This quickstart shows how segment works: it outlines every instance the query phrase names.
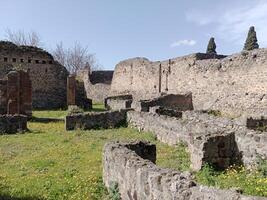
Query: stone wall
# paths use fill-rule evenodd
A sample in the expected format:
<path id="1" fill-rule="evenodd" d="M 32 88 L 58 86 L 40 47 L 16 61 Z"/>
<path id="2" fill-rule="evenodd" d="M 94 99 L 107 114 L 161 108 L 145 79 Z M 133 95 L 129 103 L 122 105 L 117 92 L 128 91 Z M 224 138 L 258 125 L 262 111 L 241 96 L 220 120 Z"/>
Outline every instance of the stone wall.
<path id="1" fill-rule="evenodd" d="M 112 128 L 119 127 L 123 125 L 126 125 L 126 114 L 127 110 L 121 110 L 119 111 L 115 111 L 99 112 L 95 112 L 76 114 L 71 114 L 66 116 L 65 122 L 65 126 L 66 130 L 72 130 L 79 129 L 86 130 L 90 129 L 107 128 Z"/>
<path id="2" fill-rule="evenodd" d="M 142 142 L 124 143 L 113 142 L 105 145 L 103 153 L 103 180 L 106 187 L 109 188 L 112 184 L 117 183 L 119 188 L 121 199 L 126 200 L 195 200 L 204 200 L 208 199 L 219 200 L 229 199 L 244 200 L 266 200 L 267 198 L 244 196 L 233 190 L 223 190 L 197 185 L 193 179 L 192 175 L 186 171 L 182 173 L 174 170 L 161 168 L 155 165 L 156 150 L 155 145 Z"/>
<path id="3" fill-rule="evenodd" d="M 0 115 L 0 135 L 3 134 L 13 134 L 19 132 L 26 131 L 27 129 L 27 116 L 21 115 Z"/>
<path id="4" fill-rule="evenodd" d="M 127 119 L 129 126 L 138 128 L 140 130 L 150 131 L 161 141 L 170 145 L 175 145 L 181 142 L 187 144 L 191 156 L 192 170 L 198 170 L 202 167 L 204 163 L 209 163 L 219 168 L 226 168 L 233 164 L 239 164 L 243 162 L 248 168 L 256 165 L 258 156 L 260 156 L 264 159 L 267 159 L 267 146 L 265 145 L 267 141 L 267 134 L 263 132 L 258 132 L 248 129 L 244 126 L 238 125 L 233 121 L 228 119 L 207 114 L 200 111 L 187 111 L 182 113 L 182 118 L 170 117 L 163 115 L 159 115 L 155 113 L 131 111 L 127 112 Z"/>
<path id="5" fill-rule="evenodd" d="M 76 80 L 76 76 L 74 75 L 70 75 L 67 80 L 67 105 L 69 106 L 76 105 L 81 108 L 86 110 L 91 109 L 92 109 L 92 100 L 87 98 L 86 92 L 85 90 L 84 83 L 79 80 Z"/>
<path id="6" fill-rule="evenodd" d="M 66 84 L 67 80 L 68 72 L 65 67 L 56 62 L 53 58 L 51 54 L 39 48 L 27 46 L 18 46 L 12 43 L 2 41 L 0 44 L 0 79 L 5 77 L 10 71 L 20 69 L 25 71 L 29 71 L 31 82 L 32 80 L 32 94 L 33 108 L 44 109 L 50 109 L 61 108 L 66 107 Z"/>
<path id="7" fill-rule="evenodd" d="M 114 110 L 127 109 L 131 108 L 132 103 L 133 99 L 132 95 L 118 95 L 120 96 L 107 97 L 105 100 L 105 108 L 109 110 Z"/>
<path id="8" fill-rule="evenodd" d="M 91 99 L 95 102 L 102 103 L 104 103 L 105 98 L 106 98 L 111 95 L 110 94 L 111 83 L 113 75 L 113 71 L 96 71 L 90 72 L 90 70 L 82 70 L 77 73 L 78 78 L 79 77 L 84 82 L 87 95 L 87 97 Z"/>
<path id="9" fill-rule="evenodd" d="M 29 117 L 31 117 L 32 113 L 32 88 L 31 81 L 27 72 L 21 71 L 12 71 L 7 74 L 6 79 L 0 80 L 0 114 L 20 114 L 25 115 Z"/>
<path id="10" fill-rule="evenodd" d="M 170 60 L 159 62 L 152 62 L 144 58 L 136 58 L 120 62 L 116 67 L 114 72 L 111 89 L 111 95 L 126 94 L 132 94 L 139 99 L 148 99 L 159 96 L 162 92 L 170 94 L 177 94 L 191 91 L 193 95 L 194 108 L 198 110 L 206 109 L 219 110 L 232 116 L 244 114 L 250 115 L 252 114 L 263 115 L 267 113 L 267 97 L 266 93 L 267 89 L 266 81 L 267 77 L 267 49 L 260 49 L 233 55 L 220 59 L 205 59 L 197 54 L 176 58 Z"/>
<path id="11" fill-rule="evenodd" d="M 145 100 L 135 101 L 133 105 L 133 108 L 138 111 L 141 111 L 148 112 L 150 107 L 159 106 L 160 106 L 164 107 L 168 109 L 172 109 L 180 111 L 193 110 L 192 94 L 191 93 L 188 93 L 184 94 L 171 94 L 163 95 L 153 99 L 149 100 Z"/>

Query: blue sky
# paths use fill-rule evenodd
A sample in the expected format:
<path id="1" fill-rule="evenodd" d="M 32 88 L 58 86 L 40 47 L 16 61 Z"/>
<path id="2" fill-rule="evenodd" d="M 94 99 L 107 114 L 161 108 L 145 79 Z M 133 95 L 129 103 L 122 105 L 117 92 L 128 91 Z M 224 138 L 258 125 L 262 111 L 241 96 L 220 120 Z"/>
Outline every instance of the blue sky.
<path id="1" fill-rule="evenodd" d="M 104 69 L 113 69 L 118 62 L 125 59 L 133 57 L 146 57 L 152 60 L 161 60 L 176 57 L 195 52 L 205 52 L 207 43 L 210 37 L 214 35 L 217 45 L 217 52 L 223 54 L 230 54 L 242 50 L 249 26 L 255 25 L 258 36 L 260 47 L 267 47 L 267 0 L 200 0 L 97 0 L 0 0 L 1 9 L 0 16 L 0 38 L 5 39 L 5 32 L 8 28 L 12 30 L 37 31 L 41 37 L 44 47 L 49 50 L 54 48 L 56 43 L 62 42 L 67 48 L 77 41 L 89 48 L 90 52 L 95 53 L 97 59 Z"/>

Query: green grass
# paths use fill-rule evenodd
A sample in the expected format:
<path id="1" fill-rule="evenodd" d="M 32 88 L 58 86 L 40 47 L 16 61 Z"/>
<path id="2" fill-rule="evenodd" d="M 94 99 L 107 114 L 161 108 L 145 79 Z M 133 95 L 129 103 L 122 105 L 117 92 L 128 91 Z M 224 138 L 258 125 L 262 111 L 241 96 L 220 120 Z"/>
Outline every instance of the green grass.
<path id="1" fill-rule="evenodd" d="M 52 200 L 61 199 L 73 199 L 77 200 L 92 199 L 108 199 L 108 194 L 102 182 L 102 152 L 103 146 L 107 141 L 121 140 L 125 141 L 136 140 L 145 140 L 157 144 L 157 165 L 178 170 L 189 170 L 190 163 L 188 154 L 184 145 L 179 145 L 174 148 L 156 141 L 154 136 L 149 133 L 139 133 L 136 129 L 124 128 L 102 130 L 82 131 L 82 130 L 67 132 L 64 129 L 64 122 L 53 122 L 47 123 L 33 122 L 29 122 L 28 125 L 30 131 L 24 134 L 10 135 L 6 135 L 0 136 L 0 199 L 48 199 Z M 223 188 L 239 188 L 244 194 L 262 196 L 267 196 L 267 164 L 263 160 L 259 171 L 250 171 L 243 168 L 231 168 L 225 171 L 219 172 L 206 165 L 200 172 L 195 173 L 197 182 L 201 184 Z M 39 118 L 54 118 L 63 119 L 68 111 L 34 111 L 33 116 Z M 103 105 L 99 104 L 93 108 L 97 111 L 104 110 Z"/>
<path id="2" fill-rule="evenodd" d="M 118 140 L 122 140 L 126 141 L 139 139 L 153 142 L 157 144 L 157 164 L 166 167 L 172 167 L 176 169 L 185 168 L 189 166 L 188 157 L 186 158 L 185 148 L 181 146 L 177 147 L 170 147 L 156 141 L 154 136 L 149 133 L 140 133 L 136 130 L 128 128 L 111 129 L 107 130 L 81 131 L 82 130 L 67 132 L 64 129 L 64 122 L 41 123 L 37 122 L 29 122 L 28 125 L 30 131 L 24 134 L 0 136 L 0 198 L 41 199 L 94 199 L 105 199 L 107 196 L 107 192 L 102 182 L 102 149 L 104 144 L 109 141 Z M 32 114 L 37 117 L 60 118 L 64 117 L 66 111 L 36 111 Z M 184 162 L 188 163 L 180 166 Z"/>
<path id="3" fill-rule="evenodd" d="M 198 183 L 205 185 L 212 186 L 219 188 L 226 189 L 235 188 L 241 191 L 243 194 L 257 196 L 263 196 L 267 197 L 267 177 L 265 173 L 260 170 L 248 170 L 241 166 L 234 166 L 224 171 L 219 172 L 214 170 L 211 166 L 205 165 L 202 170 L 196 173 L 196 178 Z"/>

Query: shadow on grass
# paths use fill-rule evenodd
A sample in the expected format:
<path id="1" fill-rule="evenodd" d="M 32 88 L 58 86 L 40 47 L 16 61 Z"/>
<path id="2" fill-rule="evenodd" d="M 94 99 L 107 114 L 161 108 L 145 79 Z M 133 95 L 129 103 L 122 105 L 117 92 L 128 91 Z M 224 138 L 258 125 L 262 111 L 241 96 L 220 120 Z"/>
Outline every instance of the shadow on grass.
<path id="1" fill-rule="evenodd" d="M 8 195 L 4 194 L 0 194 L 0 200 L 45 200 L 43 198 L 37 197 L 15 197 Z"/>
<path id="2" fill-rule="evenodd" d="M 55 122 L 64 122 L 64 119 L 54 118 L 42 118 L 34 117 L 34 116 L 29 120 L 32 122 L 46 123 Z"/>

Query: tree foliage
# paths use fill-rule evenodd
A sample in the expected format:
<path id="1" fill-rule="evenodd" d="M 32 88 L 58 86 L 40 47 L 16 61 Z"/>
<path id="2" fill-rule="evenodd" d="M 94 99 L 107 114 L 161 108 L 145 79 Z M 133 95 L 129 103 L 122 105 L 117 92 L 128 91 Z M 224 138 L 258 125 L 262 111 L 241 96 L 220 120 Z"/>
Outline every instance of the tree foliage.
<path id="1" fill-rule="evenodd" d="M 211 37 L 208 44 L 207 48 L 206 53 L 213 54 L 217 54 L 216 50 L 216 46 L 215 39 L 212 37 Z"/>
<path id="2" fill-rule="evenodd" d="M 257 39 L 256 32 L 254 26 L 251 26 L 248 33 L 246 41 L 244 46 L 244 50 L 245 50 L 249 51 L 254 49 L 258 49 L 259 47 Z"/>

